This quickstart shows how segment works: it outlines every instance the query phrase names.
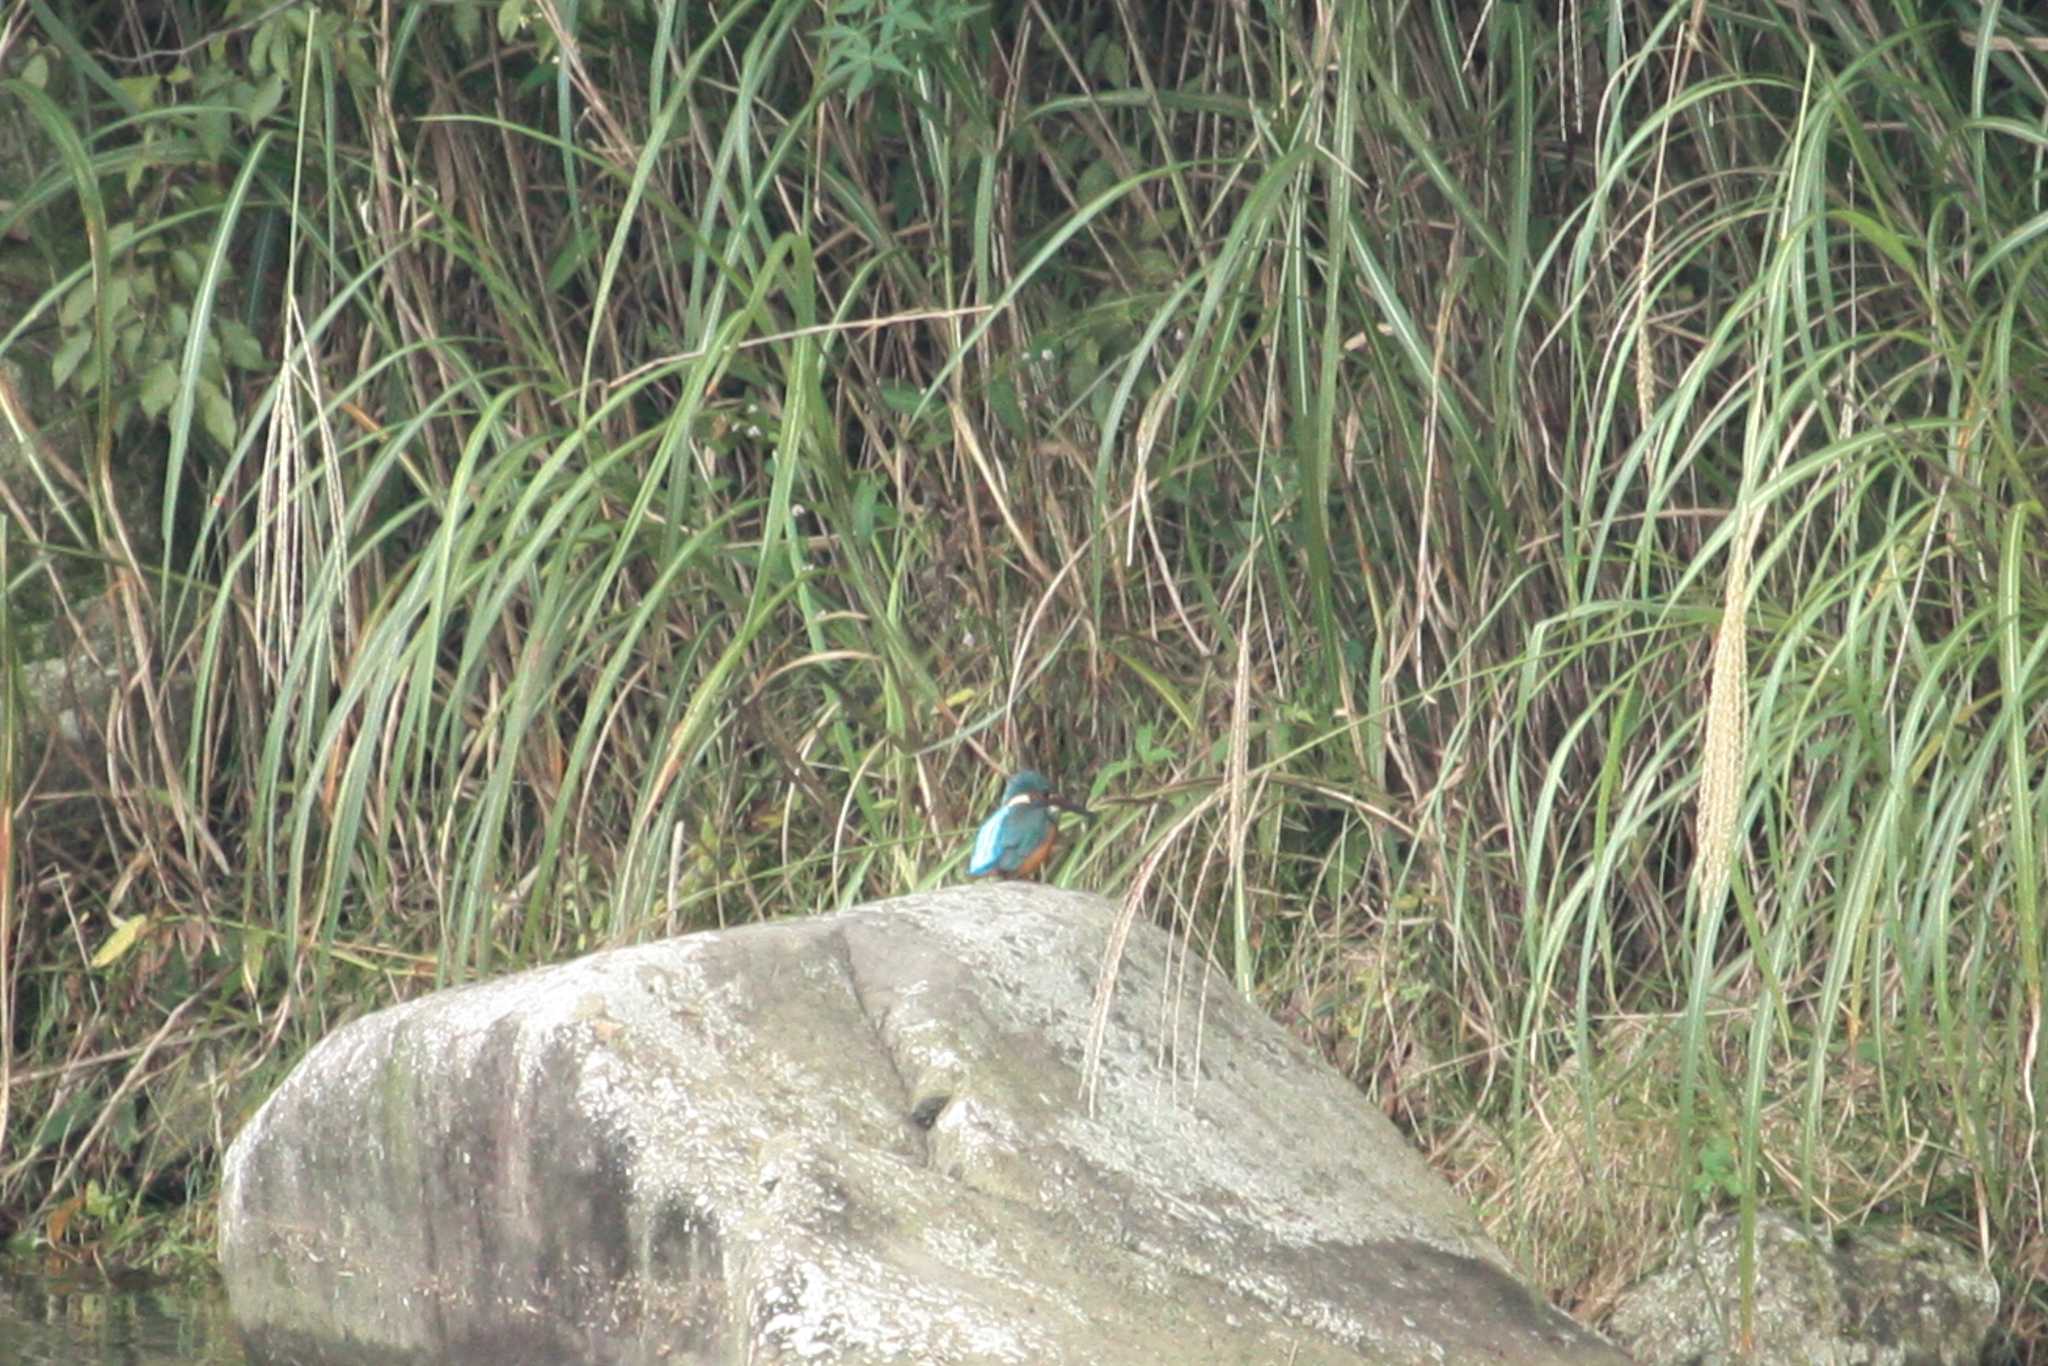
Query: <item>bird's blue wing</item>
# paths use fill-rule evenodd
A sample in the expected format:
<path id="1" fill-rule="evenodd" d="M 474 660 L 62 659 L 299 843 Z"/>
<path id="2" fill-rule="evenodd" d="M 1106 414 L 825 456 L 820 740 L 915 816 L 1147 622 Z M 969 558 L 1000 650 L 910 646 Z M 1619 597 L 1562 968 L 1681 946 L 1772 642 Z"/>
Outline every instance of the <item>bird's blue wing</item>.
<path id="1" fill-rule="evenodd" d="M 978 832 L 972 848 L 967 871 L 970 876 L 980 876 L 995 869 L 1003 851 L 1002 835 L 1006 810 L 999 810 L 984 821 Z"/>

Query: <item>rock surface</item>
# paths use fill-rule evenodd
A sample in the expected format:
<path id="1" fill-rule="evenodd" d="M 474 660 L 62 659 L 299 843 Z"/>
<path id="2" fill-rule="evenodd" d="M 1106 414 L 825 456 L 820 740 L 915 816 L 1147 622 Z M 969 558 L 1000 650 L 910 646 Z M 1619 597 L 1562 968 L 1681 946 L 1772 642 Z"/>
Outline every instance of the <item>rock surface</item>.
<path id="1" fill-rule="evenodd" d="M 858 910 L 626 948 L 416 1000 L 354 1022 L 322 1042 L 246 1126 L 226 1158 L 220 1252 L 232 1309 L 257 1361 L 520 1362 L 1620 1362 L 1626 1358 L 1521 1287 L 1471 1214 L 1364 1098 L 1155 928 L 1131 931 L 1103 1038 L 1092 1108 L 1082 1089 L 1093 999 L 1116 908 L 1091 896 L 1007 883 L 904 898 Z"/>
<path id="2" fill-rule="evenodd" d="M 1996 1280 L 1960 1247 L 1915 1230 L 1863 1231 L 1838 1242 L 1813 1236 L 1783 1215 L 1765 1212 L 1756 1221 L 1754 1351 L 1736 1351 L 1740 1309 L 1740 1224 L 1733 1216 L 1710 1217 L 1666 1269 L 1629 1292 L 1618 1307 L 1611 1328 L 1645 1366 L 1749 1362 L 1759 1366 L 1881 1366 L 1885 1363 L 1974 1363 L 1998 1312 Z"/>

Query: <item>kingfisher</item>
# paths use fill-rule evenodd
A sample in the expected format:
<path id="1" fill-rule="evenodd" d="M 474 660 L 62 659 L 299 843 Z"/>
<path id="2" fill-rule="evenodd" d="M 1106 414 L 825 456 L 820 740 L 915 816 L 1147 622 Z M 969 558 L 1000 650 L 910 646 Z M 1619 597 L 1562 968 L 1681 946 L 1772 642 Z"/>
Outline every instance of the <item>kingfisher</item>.
<path id="1" fill-rule="evenodd" d="M 1087 809 L 1054 794 L 1048 779 L 1033 770 L 1021 770 L 1007 781 L 998 809 L 981 824 L 972 848 L 967 871 L 970 876 L 995 875 L 1012 878 L 1031 878 L 1047 861 L 1057 841 L 1057 819 L 1054 808 L 1089 817 Z"/>

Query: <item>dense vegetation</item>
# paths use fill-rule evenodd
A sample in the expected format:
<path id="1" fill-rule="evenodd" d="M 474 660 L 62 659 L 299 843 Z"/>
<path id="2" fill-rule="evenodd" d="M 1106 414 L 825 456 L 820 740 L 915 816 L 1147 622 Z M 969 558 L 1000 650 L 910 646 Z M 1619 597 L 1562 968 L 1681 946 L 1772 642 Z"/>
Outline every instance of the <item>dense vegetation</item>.
<path id="1" fill-rule="evenodd" d="M 343 1018 L 437 984 L 693 927 L 810 912 L 957 879 L 968 831 L 1010 768 L 1030 762 L 1105 810 L 1057 870 L 1178 927 L 1396 1115 L 1556 1298 L 1593 1321 L 1700 1208 L 1777 1206 L 1827 1224 L 1911 1221 L 1980 1248 L 2000 1275 L 2015 1341 L 2044 1334 L 2043 850 L 2048 848 L 2048 23 L 1999 4 L 1571 4 L 973 6 L 952 0 L 543 0 L 386 6 L 102 2 L 6 9 L 0 373 L 18 444 L 2 467 L 0 670 L 0 1223 L 17 1250 L 161 1265 L 205 1244 L 213 1166 L 224 1138 L 308 1043 Z M 31 705 L 34 660 L 71 642 L 114 682 L 70 735 Z"/>

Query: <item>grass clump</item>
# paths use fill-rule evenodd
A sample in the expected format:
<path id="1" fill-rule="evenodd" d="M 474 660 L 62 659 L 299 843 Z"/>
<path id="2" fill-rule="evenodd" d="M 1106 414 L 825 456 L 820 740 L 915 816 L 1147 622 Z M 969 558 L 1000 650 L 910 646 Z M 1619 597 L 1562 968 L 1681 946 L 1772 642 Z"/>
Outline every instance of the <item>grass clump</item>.
<path id="1" fill-rule="evenodd" d="M 306 1044 L 343 1017 L 433 985 L 657 934 L 807 911 L 948 881 L 1003 772 L 1030 762 L 1108 813 L 1060 870 L 1170 921 L 1374 1094 L 1495 1213 L 1556 1297 L 1596 1317 L 1651 1240 L 1710 1204 L 1790 1206 L 1826 1222 L 1898 1213 L 1977 1246 L 2003 1275 L 2012 1332 L 2041 1336 L 2041 843 L 2048 780 L 2040 160 L 2048 141 L 2039 25 L 2001 7 L 1883 25 L 1838 6 L 1764 14 L 1733 6 L 1377 11 L 830 9 L 779 0 L 687 11 L 612 4 L 417 7 L 400 18 L 233 5 L 219 27 L 112 4 L 6 31 L 16 189 L 0 197 L 17 313 L 0 346 L 36 401 L 5 471 L 8 597 L 66 625 L 113 681 L 74 728 L 11 722 L 1 935 L 6 1147 L 0 1198 L 17 1245 L 117 1252 L 112 1229 L 205 1192 L 221 1139 Z M 104 1220 L 56 1219 L 98 1181 Z"/>

